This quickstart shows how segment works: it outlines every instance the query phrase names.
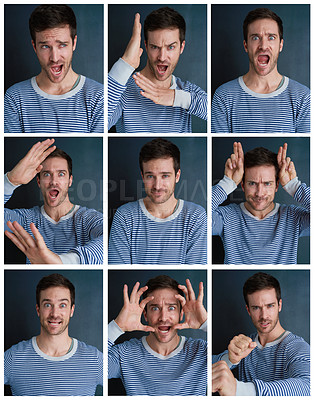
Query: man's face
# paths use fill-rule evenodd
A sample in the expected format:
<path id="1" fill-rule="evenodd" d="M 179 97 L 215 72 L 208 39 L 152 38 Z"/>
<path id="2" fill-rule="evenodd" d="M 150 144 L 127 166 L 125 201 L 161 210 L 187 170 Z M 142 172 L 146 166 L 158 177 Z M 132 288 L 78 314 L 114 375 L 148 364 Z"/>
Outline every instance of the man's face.
<path id="1" fill-rule="evenodd" d="M 58 157 L 52 157 L 54 158 L 49 158 L 42 163 L 43 168 L 40 172 L 40 179 L 37 178 L 37 183 L 41 190 L 44 200 L 45 205 L 52 207 L 57 207 L 63 203 L 68 197 L 68 190 L 72 183 L 72 175 L 70 178 L 69 174 L 67 161 L 65 159 Z"/>
<path id="2" fill-rule="evenodd" d="M 73 42 L 71 37 L 69 25 L 43 30 L 45 31 L 36 32 L 36 43 L 32 42 L 33 47 L 37 56 L 42 69 L 50 81 L 54 83 L 59 83 L 63 81 L 70 69 L 72 61 L 73 52 L 76 46 L 77 37 L 75 37 Z"/>
<path id="3" fill-rule="evenodd" d="M 265 334 L 271 333 L 277 326 L 279 322 L 279 313 L 282 307 L 282 302 L 281 298 L 278 304 L 275 288 L 261 290 L 248 295 L 248 304 L 249 304 L 246 308 L 252 320 L 252 321 L 258 332 Z"/>
<path id="4" fill-rule="evenodd" d="M 63 287 L 52 287 L 47 289 L 40 292 L 40 304 L 36 306 L 36 310 L 39 317 L 41 326 L 45 333 L 49 335 L 59 335 L 63 333 L 68 327 L 69 323 L 74 311 L 74 304 L 71 308 L 70 289 Z"/>
<path id="5" fill-rule="evenodd" d="M 173 196 L 175 189 L 175 184 L 179 181 L 180 175 L 180 169 L 175 176 L 175 174 L 173 158 L 170 157 L 166 158 L 154 159 L 147 162 L 143 162 L 143 169 L 142 176 L 144 184 L 145 191 L 147 195 L 154 204 L 160 204 L 164 203 L 168 200 Z"/>
<path id="6" fill-rule="evenodd" d="M 246 204 L 245 202 L 246 209 L 256 216 L 260 216 L 263 212 L 264 216 L 274 209 L 274 203 L 273 203 L 275 195 L 278 189 L 278 185 L 276 182 L 276 173 L 274 165 L 263 165 L 249 168 L 245 168 L 244 181 L 242 184 L 242 188 L 245 194 Z"/>
<path id="7" fill-rule="evenodd" d="M 280 41 L 278 26 L 277 22 L 271 19 L 259 19 L 248 25 L 248 31 L 247 42 L 244 41 L 244 47 L 249 57 L 250 65 L 256 73 L 257 75 L 266 76 L 276 68 L 279 54 L 283 47 L 283 39 Z"/>
<path id="8" fill-rule="evenodd" d="M 185 40 L 180 45 L 179 30 L 178 28 L 175 29 L 162 29 L 148 32 L 148 38 L 145 44 L 147 53 L 149 67 L 155 78 L 159 81 L 164 81 L 171 76 L 177 65 L 180 55 L 183 51 L 185 46 Z"/>
<path id="9" fill-rule="evenodd" d="M 174 296 L 178 294 L 177 290 L 165 288 L 166 289 L 157 289 L 149 293 L 149 296 L 154 296 L 154 299 L 147 304 L 147 308 L 144 312 L 144 316 L 149 326 L 153 327 L 156 330 L 152 334 L 159 343 L 168 343 L 177 336 L 177 331 L 172 327 L 179 323 L 183 316 L 183 312 L 180 311 L 180 301 Z"/>

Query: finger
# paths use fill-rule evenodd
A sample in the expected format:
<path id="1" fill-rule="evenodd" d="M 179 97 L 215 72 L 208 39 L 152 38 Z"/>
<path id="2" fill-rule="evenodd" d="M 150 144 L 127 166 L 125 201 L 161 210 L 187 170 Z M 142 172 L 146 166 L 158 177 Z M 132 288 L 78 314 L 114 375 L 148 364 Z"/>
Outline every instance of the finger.
<path id="1" fill-rule="evenodd" d="M 189 279 L 186 279 L 186 283 L 188 291 L 189 299 L 191 300 L 195 300 L 195 294 L 193 288 Z"/>
<path id="2" fill-rule="evenodd" d="M 287 150 L 287 143 L 284 143 L 283 147 L 282 156 L 282 162 L 285 162 L 286 158 Z"/>
<path id="3" fill-rule="evenodd" d="M 137 291 L 136 297 L 136 301 L 139 302 L 140 298 L 144 292 L 148 289 L 148 286 L 145 286 L 141 288 Z"/>
<path id="4" fill-rule="evenodd" d="M 128 287 L 127 284 L 124 284 L 123 290 L 123 294 L 124 304 L 125 305 L 129 304 Z"/>
<path id="5" fill-rule="evenodd" d="M 46 244 L 42 236 L 39 231 L 36 227 L 34 223 L 31 223 L 30 226 L 30 228 L 34 236 L 37 246 L 39 249 L 43 249 L 47 248 Z"/>
<path id="6" fill-rule="evenodd" d="M 231 155 L 231 161 L 233 170 L 235 167 L 236 169 L 237 162 L 238 160 L 236 155 L 234 154 Z"/>
<path id="7" fill-rule="evenodd" d="M 285 164 L 286 162 L 286 167 L 288 168 L 291 161 L 291 158 L 290 157 L 286 157 Z"/>
<path id="8" fill-rule="evenodd" d="M 242 150 L 242 145 L 239 141 L 237 144 L 238 150 L 238 158 L 243 161 L 244 157 L 243 148 Z"/>
<path id="9" fill-rule="evenodd" d="M 19 238 L 23 239 L 27 246 L 31 248 L 32 248 L 36 247 L 36 243 L 34 239 L 16 220 L 15 222 L 14 220 L 13 225 L 16 231 L 19 235 Z"/>
<path id="10" fill-rule="evenodd" d="M 22 243 L 26 250 L 28 247 L 28 245 L 27 244 L 16 228 L 17 227 L 21 226 L 15 221 L 12 223 L 10 220 L 9 222 L 8 220 L 7 225 L 12 232 L 19 241 L 21 243 Z"/>
<path id="11" fill-rule="evenodd" d="M 278 152 L 277 157 L 277 161 L 280 166 L 282 162 L 282 154 L 283 150 L 282 146 L 280 146 Z"/>
<path id="12" fill-rule="evenodd" d="M 4 232 L 5 234 L 18 248 L 20 250 L 25 254 L 26 250 L 25 246 L 23 244 L 15 235 L 15 234 L 9 231 L 5 230 Z"/>
<path id="13" fill-rule="evenodd" d="M 39 142 L 38 142 L 36 147 L 34 149 L 33 155 L 35 156 L 39 156 L 49 148 L 55 141 L 55 139 L 46 139 L 45 141 Z"/>
<path id="14" fill-rule="evenodd" d="M 189 324 L 186 322 L 182 322 L 184 323 L 179 323 L 173 326 L 173 329 L 181 330 L 182 329 L 189 329 Z"/>
<path id="15" fill-rule="evenodd" d="M 184 296 L 185 295 L 187 300 L 189 300 L 189 296 L 188 291 L 185 285 L 183 285 L 179 284 L 178 287 L 180 289 L 184 292 Z"/>
<path id="16" fill-rule="evenodd" d="M 152 300 L 154 299 L 154 296 L 149 296 L 147 297 L 140 302 L 139 307 L 142 309 L 144 309 L 147 304 Z"/>
<path id="17" fill-rule="evenodd" d="M 226 162 L 225 167 L 232 170 L 233 169 L 232 166 L 232 162 L 231 158 L 228 158 Z"/>
<path id="18" fill-rule="evenodd" d="M 136 284 L 134 286 L 130 296 L 130 303 L 135 303 L 136 301 L 136 296 L 138 289 L 140 285 L 140 282 L 136 282 Z"/>
<path id="19" fill-rule="evenodd" d="M 182 309 L 185 305 L 186 303 L 186 302 L 185 298 L 179 294 L 178 294 L 174 296 L 176 297 L 174 298 L 176 298 L 180 301 Z"/>
<path id="20" fill-rule="evenodd" d="M 132 35 L 134 38 L 138 38 L 141 34 L 141 30 L 140 15 L 141 14 L 137 13 L 136 12 L 134 22 Z"/>
<path id="21" fill-rule="evenodd" d="M 204 293 L 204 289 L 203 282 L 200 282 L 199 285 L 199 293 L 197 299 L 198 301 L 202 303 L 203 301 Z"/>
<path id="22" fill-rule="evenodd" d="M 152 327 L 148 325 L 143 325 L 142 323 L 139 327 L 139 331 L 140 330 L 148 332 L 155 332 L 155 329 Z"/>

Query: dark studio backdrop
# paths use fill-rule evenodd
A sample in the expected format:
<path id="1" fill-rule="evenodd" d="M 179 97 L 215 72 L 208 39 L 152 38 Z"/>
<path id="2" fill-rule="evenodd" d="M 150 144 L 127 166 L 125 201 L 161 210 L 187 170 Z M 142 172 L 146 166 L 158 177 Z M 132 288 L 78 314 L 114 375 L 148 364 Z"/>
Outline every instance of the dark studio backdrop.
<path id="1" fill-rule="evenodd" d="M 291 157 L 292 161 L 294 162 L 298 178 L 304 183 L 310 185 L 310 142 L 309 138 L 295 137 L 246 137 L 242 138 L 238 137 L 224 137 L 219 138 L 213 138 L 212 145 L 212 180 L 213 185 L 217 184 L 224 176 L 224 170 L 225 162 L 233 152 L 233 145 L 234 141 L 241 141 L 244 153 L 256 147 L 264 147 L 278 154 L 278 149 L 286 142 L 288 146 L 287 156 Z M 310 237 L 304 237 L 299 238 L 298 257 L 298 264 L 308 264 L 310 261 Z M 213 264 L 223 264 L 224 258 L 224 251 L 220 236 L 213 236 L 212 247 L 212 260 Z M 298 204 L 291 196 L 282 189 L 281 184 L 279 184 L 279 188 L 275 196 L 275 202 L 282 204 Z M 226 205 L 231 202 L 238 203 L 244 202 L 244 193 L 239 183 L 238 188 L 228 196 L 228 200 L 221 205 Z"/>
<path id="2" fill-rule="evenodd" d="M 283 30 L 284 46 L 278 60 L 278 71 L 282 74 L 310 88 L 310 4 L 216 4 L 211 6 L 211 78 L 211 97 L 219 86 L 224 83 L 237 78 L 248 72 L 249 66 L 248 55 L 245 51 L 243 45 L 243 22 L 248 12 L 256 8 L 265 7 L 270 9 L 274 12 L 282 19 L 283 25 Z"/>
<path id="3" fill-rule="evenodd" d="M 102 192 L 103 178 L 103 142 L 102 138 L 79 137 L 57 137 L 54 144 L 66 152 L 72 159 L 72 167 L 73 181 L 72 185 L 69 189 L 69 195 L 70 201 L 76 204 L 97 210 L 103 212 L 103 196 Z M 6 137 L 4 141 L 4 169 L 5 173 L 11 170 L 27 153 L 33 145 L 39 141 L 45 140 L 47 138 L 31 137 Z M 15 190 L 10 200 L 6 203 L 5 207 L 12 209 L 21 208 L 31 208 L 37 205 L 41 206 L 43 202 L 41 193 L 35 178 L 29 184 L 21 186 Z M 25 257 L 10 240 L 5 237 L 5 263 L 10 264 L 25 264 Z"/>
<path id="4" fill-rule="evenodd" d="M 243 285 L 247 279 L 257 272 L 265 272 L 275 277 L 280 283 L 282 298 L 282 310 L 279 315 L 279 319 L 282 327 L 296 335 L 304 338 L 304 340 L 310 344 L 310 272 L 307 270 L 280 270 L 216 270 L 212 271 L 212 354 L 218 354 L 226 350 L 231 339 L 236 335 L 243 334 L 248 336 L 256 331 L 250 317 L 247 312 L 243 295 Z"/>
<path id="5" fill-rule="evenodd" d="M 72 282 L 76 289 L 75 308 L 73 316 L 70 320 L 69 329 L 69 335 L 77 339 L 95 347 L 103 352 L 103 272 L 100 270 L 75 270 L 6 270 L 4 273 L 4 351 L 23 340 L 28 340 L 40 333 L 40 323 L 36 311 L 36 287 L 40 279 L 45 276 L 55 273 L 62 274 Z M 101 394 L 101 388 L 98 386 L 97 394 Z"/>
<path id="6" fill-rule="evenodd" d="M 108 184 L 109 230 L 111 225 L 114 214 L 119 206 L 132 201 L 135 201 L 146 196 L 143 186 L 139 164 L 139 154 L 143 145 L 154 139 L 154 137 L 133 138 L 123 137 L 112 137 L 108 139 Z M 168 138 L 164 138 L 177 145 L 181 153 L 181 174 L 180 179 L 176 186 L 175 195 L 178 198 L 196 203 L 202 206 L 206 209 L 207 177 L 207 139 L 198 137 L 176 137 Z"/>
<path id="7" fill-rule="evenodd" d="M 30 16 L 32 12 L 37 6 L 36 4 L 6 4 L 4 8 L 4 91 L 14 84 L 32 77 L 39 74 L 41 70 L 38 60 L 31 43 L 31 38 L 28 25 Z M 86 5 L 82 4 L 73 5 L 69 5 L 73 10 L 76 16 L 77 24 L 77 45 L 73 55 L 73 68 L 75 72 L 88 77 L 103 84 L 103 56 L 104 52 L 103 31 L 103 5 L 97 4 Z"/>
<path id="8" fill-rule="evenodd" d="M 161 7 L 167 6 L 173 8 L 181 14 L 185 20 L 186 24 L 186 45 L 175 70 L 174 75 L 184 81 L 187 80 L 197 85 L 206 92 L 207 90 L 207 6 L 198 4 L 189 4 L 185 5 L 181 4 L 154 4 L 150 5 L 140 4 L 117 5 L 110 4 L 108 7 L 108 65 L 109 70 L 113 65 L 123 54 L 131 37 L 135 14 L 140 12 L 140 20 L 142 27 L 142 38 L 141 47 L 144 49 L 138 71 L 144 68 L 147 60 L 144 42 L 143 25 L 146 16 L 151 12 Z M 207 123 L 199 118 L 193 116 L 193 132 L 207 132 Z"/>
<path id="9" fill-rule="evenodd" d="M 204 295 L 203 304 L 207 310 L 207 270 L 146 270 L 108 270 L 108 323 L 117 317 L 123 305 L 123 286 L 126 282 L 128 286 L 128 295 L 130 295 L 133 287 L 138 280 L 140 283 L 140 287 L 143 287 L 149 279 L 153 278 L 159 275 L 167 275 L 174 279 L 180 284 L 186 285 L 185 279 L 189 278 L 197 298 L 199 291 L 199 282 L 203 281 L 204 287 Z M 108 395 L 124 395 L 125 391 L 120 379 L 110 379 L 108 385 Z M 179 335 L 189 337 L 207 340 L 207 334 L 200 330 L 184 329 L 179 331 Z M 119 337 L 115 342 L 117 344 L 131 339 L 132 338 L 139 338 L 148 334 L 140 331 L 135 331 L 133 332 L 128 332 Z M 143 318 L 143 323 L 145 323 Z"/>

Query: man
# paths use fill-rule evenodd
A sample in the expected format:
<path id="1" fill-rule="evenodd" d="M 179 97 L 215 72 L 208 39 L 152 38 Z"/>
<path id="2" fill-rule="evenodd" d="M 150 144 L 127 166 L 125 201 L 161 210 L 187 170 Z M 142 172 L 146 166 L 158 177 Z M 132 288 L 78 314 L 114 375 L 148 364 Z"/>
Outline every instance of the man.
<path id="1" fill-rule="evenodd" d="M 310 92 L 308 88 L 291 79 L 280 74 L 277 69 L 278 57 L 283 48 L 283 26 L 280 17 L 267 8 L 258 8 L 249 12 L 243 23 L 244 46 L 249 58 L 249 71 L 243 76 L 224 84 L 217 89 L 214 95 L 212 105 L 212 132 L 219 133 L 310 133 Z"/>
<path id="2" fill-rule="evenodd" d="M 141 33 L 140 14 L 136 13 L 135 17 L 132 36 L 123 56 L 114 65 L 109 73 L 108 83 L 109 87 L 108 106 L 109 128 L 116 124 L 116 132 L 136 133 L 143 132 L 157 133 L 192 132 L 191 121 L 191 114 L 207 120 L 207 93 L 191 82 L 184 82 L 177 78 L 173 74 L 180 56 L 184 52 L 186 26 L 184 18 L 176 11 L 168 7 L 164 7 L 150 13 L 146 18 L 144 24 L 144 30 L 145 46 L 147 54 L 147 64 L 141 72 L 132 73 L 140 66 L 140 58 L 143 51 L 141 47 Z"/>
<path id="3" fill-rule="evenodd" d="M 103 85 L 84 76 L 75 73 L 72 68 L 72 57 L 77 43 L 76 18 L 72 9 L 66 5 L 40 5 L 32 12 L 29 22 L 30 33 L 32 38 L 32 45 L 41 67 L 41 72 L 37 76 L 14 85 L 7 90 L 4 103 L 4 117 L 5 133 L 68 133 L 72 132 L 79 133 L 104 133 L 104 100 Z"/>
<path id="4" fill-rule="evenodd" d="M 185 280 L 187 286 L 180 285 L 173 279 L 165 275 L 161 275 L 149 280 L 145 286 L 139 289 L 139 281 L 135 285 L 129 299 L 127 285 L 124 285 L 124 305 L 116 319 L 109 324 L 109 343 L 108 362 L 109 378 L 120 378 L 123 382 L 128 395 L 206 395 L 207 385 L 207 346 L 205 341 L 200 339 L 196 340 L 177 335 L 179 329 L 201 329 L 206 330 L 207 313 L 203 305 L 203 282 L 199 283 L 199 293 L 197 300 L 189 279 Z M 148 332 L 149 336 L 143 336 L 141 340 L 135 339 L 115 345 L 114 341 L 125 332 L 138 330 Z M 141 320 L 142 313 L 148 325 L 142 325 Z M 180 322 L 185 314 L 185 322 Z M 144 296 L 140 303 L 140 295 Z"/>
<path id="5" fill-rule="evenodd" d="M 241 143 L 235 141 L 233 154 L 226 160 L 224 178 L 212 189 L 212 234 L 220 236 L 223 242 L 225 253 L 224 263 L 229 264 L 296 264 L 299 237 L 309 235 L 310 217 L 310 188 L 300 182 L 297 177 L 293 161 L 287 155 L 287 143 L 279 147 L 278 155 L 264 148 L 257 148 L 247 152 L 244 157 Z M 302 206 L 288 205 L 281 205 L 273 201 L 279 186 L 279 181 L 285 191 L 291 195 Z M 226 200 L 228 195 L 236 189 L 240 182 L 245 195 L 245 202 L 239 205 L 235 204 L 219 207 L 222 202 Z"/>
<path id="6" fill-rule="evenodd" d="M 103 264 L 103 217 L 101 213 L 95 210 L 72 204 L 69 199 L 68 190 L 72 183 L 72 160 L 66 153 L 52 145 L 55 139 L 46 139 L 45 141 L 36 143 L 19 163 L 4 176 L 4 193 L 5 203 L 9 200 L 18 185 L 27 184 L 36 176 L 37 183 L 43 196 L 44 203 L 42 207 L 36 206 L 30 209 L 4 210 L 4 220 L 9 230 L 5 230 L 5 235 L 27 256 L 27 263 L 36 264 Z"/>
<path id="7" fill-rule="evenodd" d="M 98 349 L 70 337 L 68 333 L 68 327 L 75 308 L 75 289 L 72 283 L 65 277 L 56 273 L 45 277 L 40 280 L 36 288 L 36 309 L 40 322 L 41 327 L 40 334 L 27 341 L 23 341 L 13 346 L 4 353 L 4 384 L 10 385 L 13 396 L 93 396 L 97 385 L 103 385 L 103 355 Z"/>
<path id="8" fill-rule="evenodd" d="M 177 146 L 165 139 L 159 138 L 146 143 L 140 151 L 139 162 L 145 191 L 147 196 L 143 199 L 123 205 L 116 211 L 111 229 L 109 243 L 109 264 L 207 264 L 207 227 L 206 212 L 202 207 L 191 202 L 176 199 L 174 193 L 176 184 L 180 178 L 180 152 Z"/>
<path id="9" fill-rule="evenodd" d="M 228 347 L 228 352 L 218 357 L 223 360 L 213 364 L 212 377 L 212 392 L 219 391 L 220 395 L 227 396 L 251 396 L 310 396 L 310 346 L 303 339 L 284 329 L 280 324 L 279 316 L 282 306 L 281 292 L 278 280 L 269 274 L 258 272 L 251 277 L 244 283 L 243 292 L 247 311 L 258 332 L 250 336 L 240 335 L 233 338 Z M 229 367 L 234 368 L 238 365 L 239 381 L 235 379 Z"/>

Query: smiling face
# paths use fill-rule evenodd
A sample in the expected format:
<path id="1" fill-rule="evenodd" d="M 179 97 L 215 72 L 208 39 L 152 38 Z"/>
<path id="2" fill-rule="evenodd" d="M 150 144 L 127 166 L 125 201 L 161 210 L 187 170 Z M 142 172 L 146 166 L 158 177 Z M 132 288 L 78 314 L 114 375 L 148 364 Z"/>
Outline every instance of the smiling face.
<path id="1" fill-rule="evenodd" d="M 63 158 L 57 157 L 53 157 L 45 160 L 42 164 L 43 168 L 40 172 L 40 179 L 37 178 L 37 183 L 41 190 L 44 200 L 45 205 L 52 207 L 57 207 L 61 205 L 65 201 L 69 201 L 68 194 L 68 190 L 72 183 L 72 176 L 69 176 L 68 165 L 67 161 Z"/>
<path id="2" fill-rule="evenodd" d="M 44 30 L 40 32 L 36 32 L 36 43 L 32 42 L 33 47 L 37 56 L 43 72 L 50 82 L 55 83 L 59 83 L 64 80 L 71 68 L 72 58 L 76 45 L 77 37 L 72 41 L 69 25 L 63 26 Z"/>
<path id="3" fill-rule="evenodd" d="M 155 204 L 162 204 L 168 201 L 169 199 L 174 197 L 175 185 L 179 181 L 180 175 L 180 170 L 175 174 L 173 158 L 170 157 L 166 158 L 153 159 L 147 162 L 143 162 L 142 165 L 143 172 L 142 173 L 142 177 L 144 184 L 145 191 L 150 200 Z"/>
<path id="4" fill-rule="evenodd" d="M 271 19 L 259 19 L 248 25 L 248 31 L 247 42 L 244 41 L 244 47 L 249 57 L 250 67 L 257 75 L 264 76 L 277 69 L 277 62 L 279 54 L 282 50 L 283 46 L 283 39 L 280 41 L 279 31 L 277 22 Z"/>
<path id="5" fill-rule="evenodd" d="M 242 188 L 245 194 L 245 200 L 246 198 L 245 206 L 248 211 L 259 218 L 264 218 L 274 207 L 274 198 L 278 188 L 278 184 L 276 181 L 276 171 L 274 165 L 262 165 L 249 168 L 245 168 L 244 181 L 242 184 Z"/>
<path id="6" fill-rule="evenodd" d="M 155 297 L 148 303 L 144 312 L 144 316 L 149 325 L 155 329 L 155 332 L 151 332 L 150 335 L 156 341 L 160 343 L 169 343 L 178 339 L 177 331 L 172 327 L 181 321 L 183 313 L 180 309 L 180 301 L 174 296 L 178 294 L 177 290 L 165 288 L 162 289 L 157 289 L 147 295 Z"/>
<path id="7" fill-rule="evenodd" d="M 179 29 L 175 28 L 176 29 L 163 29 L 152 31 L 148 31 L 148 39 L 145 43 L 148 59 L 147 63 L 154 78 L 159 81 L 165 81 L 170 78 L 177 65 L 180 55 L 183 51 L 185 46 L 185 40 L 180 44 Z"/>
<path id="8" fill-rule="evenodd" d="M 251 318 L 253 323 L 257 330 L 261 334 L 270 335 L 271 337 L 270 341 L 278 337 L 278 332 L 282 329 L 279 322 L 279 313 L 282 307 L 282 300 L 280 299 L 278 304 L 275 288 L 267 288 L 247 295 L 248 302 L 248 306 L 246 306 L 247 311 Z"/>
<path id="9" fill-rule="evenodd" d="M 42 331 L 49 335 L 59 335 L 66 331 L 67 332 L 69 323 L 74 311 L 74 305 L 71 306 L 70 289 L 63 287 L 51 287 L 40 292 L 40 304 L 36 304 L 36 310 L 39 317 Z"/>

